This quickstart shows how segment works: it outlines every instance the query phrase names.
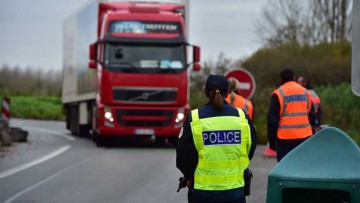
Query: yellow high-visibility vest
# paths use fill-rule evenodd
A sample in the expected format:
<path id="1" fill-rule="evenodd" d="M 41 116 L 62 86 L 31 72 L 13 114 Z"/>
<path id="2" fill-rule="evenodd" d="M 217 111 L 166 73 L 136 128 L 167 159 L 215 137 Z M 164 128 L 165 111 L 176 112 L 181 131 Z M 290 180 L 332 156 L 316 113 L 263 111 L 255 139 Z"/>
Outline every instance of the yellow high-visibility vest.
<path id="1" fill-rule="evenodd" d="M 226 190 L 244 187 L 244 170 L 249 166 L 249 160 L 248 156 L 251 146 L 251 136 L 250 127 L 242 109 L 238 109 L 239 117 L 233 116 L 212 117 L 199 119 L 198 109 L 196 109 L 191 111 L 192 122 L 190 123 L 194 141 L 198 154 L 198 162 L 194 176 L 194 188 L 201 190 Z"/>

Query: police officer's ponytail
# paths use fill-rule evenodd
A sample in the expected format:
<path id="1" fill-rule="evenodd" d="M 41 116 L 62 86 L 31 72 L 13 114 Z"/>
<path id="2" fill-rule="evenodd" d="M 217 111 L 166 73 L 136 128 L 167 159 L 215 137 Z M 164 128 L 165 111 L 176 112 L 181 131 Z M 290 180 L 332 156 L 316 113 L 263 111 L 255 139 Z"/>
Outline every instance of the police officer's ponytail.
<path id="1" fill-rule="evenodd" d="M 224 99 L 220 92 L 221 91 L 217 89 L 214 91 L 210 91 L 210 101 L 212 105 L 215 109 L 220 111 L 221 110 L 223 109 L 224 103 Z"/>
<path id="2" fill-rule="evenodd" d="M 223 109 L 224 105 L 224 101 L 228 93 L 228 82 L 226 78 L 224 76 L 220 75 L 210 75 L 206 81 L 205 92 L 206 95 L 209 99 L 210 104 L 217 110 L 219 111 Z"/>

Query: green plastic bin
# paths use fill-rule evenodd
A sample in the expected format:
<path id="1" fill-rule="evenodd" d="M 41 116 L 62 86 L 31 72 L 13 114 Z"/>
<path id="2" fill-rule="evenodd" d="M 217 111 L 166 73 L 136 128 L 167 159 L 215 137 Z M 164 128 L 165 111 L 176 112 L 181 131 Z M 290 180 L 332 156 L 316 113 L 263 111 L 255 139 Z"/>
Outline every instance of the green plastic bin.
<path id="1" fill-rule="evenodd" d="M 342 131 L 336 128 L 328 127 L 320 131 L 285 156 L 270 173 L 268 177 L 267 203 L 360 203 L 360 149 L 354 141 Z"/>

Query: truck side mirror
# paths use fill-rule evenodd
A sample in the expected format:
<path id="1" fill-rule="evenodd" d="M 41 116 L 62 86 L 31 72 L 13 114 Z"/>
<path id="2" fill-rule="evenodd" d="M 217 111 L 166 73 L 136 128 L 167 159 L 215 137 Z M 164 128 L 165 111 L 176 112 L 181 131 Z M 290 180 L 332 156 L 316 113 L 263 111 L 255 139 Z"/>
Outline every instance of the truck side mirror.
<path id="1" fill-rule="evenodd" d="M 193 66 L 193 71 L 200 71 L 201 67 L 202 66 L 198 63 L 194 63 Z"/>
<path id="2" fill-rule="evenodd" d="M 97 45 L 97 43 L 92 43 L 94 44 L 90 44 L 89 49 L 89 59 L 95 61 L 96 59 Z"/>
<path id="3" fill-rule="evenodd" d="M 91 60 L 88 65 L 90 69 L 96 69 L 97 67 L 97 63 L 93 60 Z"/>
<path id="4" fill-rule="evenodd" d="M 88 65 L 90 69 L 95 69 L 97 68 L 97 64 L 96 60 L 97 56 L 96 57 L 97 49 L 97 44 L 96 42 L 92 44 L 90 44 L 89 49 L 89 57 L 90 61 Z"/>
<path id="5" fill-rule="evenodd" d="M 198 46 L 193 46 L 193 62 L 196 63 L 200 62 L 200 47 Z"/>

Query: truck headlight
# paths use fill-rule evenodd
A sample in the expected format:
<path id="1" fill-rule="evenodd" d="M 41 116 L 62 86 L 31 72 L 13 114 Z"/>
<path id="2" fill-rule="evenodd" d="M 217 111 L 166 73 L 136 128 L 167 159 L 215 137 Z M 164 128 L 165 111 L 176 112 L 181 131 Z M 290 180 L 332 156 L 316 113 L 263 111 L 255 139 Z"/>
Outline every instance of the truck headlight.
<path id="1" fill-rule="evenodd" d="M 104 115 L 105 119 L 111 122 L 115 121 L 114 120 L 111 110 L 111 108 L 107 106 L 105 106 L 104 109 Z"/>
<path id="2" fill-rule="evenodd" d="M 185 108 L 180 108 L 178 111 L 175 121 L 177 123 L 178 123 L 184 119 L 185 118 L 184 109 Z"/>

